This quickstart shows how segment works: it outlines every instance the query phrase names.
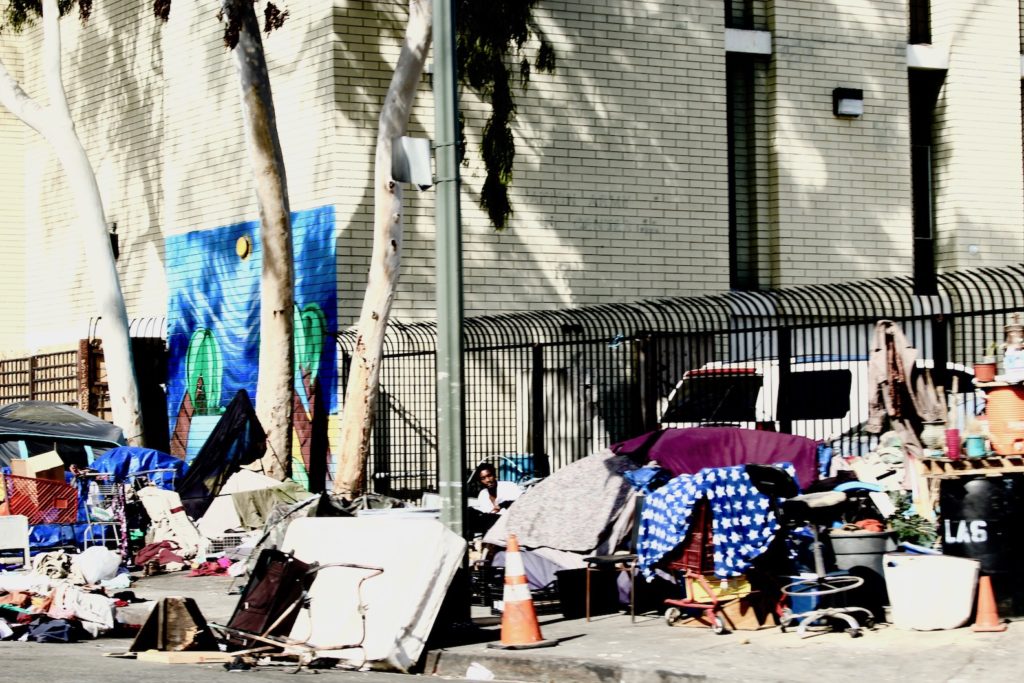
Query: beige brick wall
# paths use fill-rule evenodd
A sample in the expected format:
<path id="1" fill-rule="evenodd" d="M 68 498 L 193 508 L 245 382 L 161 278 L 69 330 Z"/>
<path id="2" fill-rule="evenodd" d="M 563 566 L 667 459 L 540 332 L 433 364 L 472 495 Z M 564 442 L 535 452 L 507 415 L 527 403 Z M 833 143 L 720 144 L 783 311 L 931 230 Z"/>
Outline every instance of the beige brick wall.
<path id="1" fill-rule="evenodd" d="M 727 138 L 722 3 L 709 1 L 544 0 L 536 18 L 558 53 L 556 74 L 535 74 L 526 92 L 518 91 L 517 149 L 510 228 L 496 233 L 477 204 L 484 175 L 477 153 L 486 110 L 471 93 L 462 92 L 469 147 L 462 197 L 467 315 L 720 292 L 728 288 Z M 772 287 L 911 273 L 911 232 L 905 2 L 853 0 L 826 6 L 803 0 L 757 1 L 754 24 L 773 30 L 774 56 L 757 81 L 767 100 L 757 124 L 757 199 L 763 279 Z M 97 173 L 110 221 L 117 221 L 122 255 L 118 263 L 131 317 L 161 317 L 166 311 L 163 241 L 166 236 L 258 217 L 240 122 L 237 82 L 214 15 L 193 3 L 175 3 L 169 24 L 158 26 L 147 7 L 123 0 L 100 2 L 88 27 L 64 21 L 66 78 L 74 116 Z M 266 40 L 293 211 L 332 203 L 336 207 L 340 323 L 353 322 L 361 300 L 372 242 L 372 160 L 377 116 L 398 52 L 405 5 L 355 0 L 292 0 L 285 29 Z M 943 116 L 947 162 L 938 209 L 943 248 L 959 254 L 961 236 L 986 240 L 983 253 L 1019 261 L 1021 182 L 1020 124 L 1017 7 L 1006 4 L 958 17 L 938 0 L 937 32 L 956 33 Z M 63 345 L 86 334 L 94 306 L 64 177 L 45 142 L 24 134 L 24 154 L 4 136 L 0 169 L 22 168 L 27 197 L 2 207 L 0 235 L 27 233 L 27 240 L 0 255 L 1 272 L 49 273 L 32 281 L 23 344 L 31 351 Z M 404 270 L 393 313 L 401 320 L 434 315 L 434 193 L 408 191 Z M 830 95 L 836 86 L 865 90 L 865 115 L 856 121 L 833 118 Z M 412 135 L 432 136 L 434 103 L 425 82 L 412 116 Z M 35 31 L 24 38 L 26 86 L 33 95 L 41 92 Z M 987 141 L 983 133 L 1016 121 L 1015 132 Z M 997 51 L 996 81 L 985 80 Z"/>
<path id="2" fill-rule="evenodd" d="M 906 62 L 906 10 L 904 2 L 856 0 L 826 5 L 806 0 L 777 0 L 768 7 L 774 50 L 769 82 L 771 117 L 771 217 L 773 225 L 772 285 L 777 287 L 911 273 L 911 199 Z M 838 86 L 863 89 L 865 114 L 856 120 L 842 119 L 832 115 L 832 90 Z"/>
<path id="3" fill-rule="evenodd" d="M 92 18 L 85 28 L 70 19 L 63 20 L 64 72 L 73 118 L 97 175 L 109 222 L 117 222 L 121 254 L 118 266 L 130 318 L 159 318 L 166 315 L 167 293 L 163 253 L 164 236 L 258 218 L 241 125 L 238 87 L 231 55 L 221 44 L 222 29 L 213 12 L 192 3 L 175 3 L 168 24 L 162 25 L 153 18 L 149 6 L 113 1 L 97 4 Z M 325 129 L 332 108 L 330 63 L 332 36 L 328 14 L 317 3 L 295 3 L 285 29 L 266 40 L 293 210 L 332 203 L 333 175 L 329 167 L 330 155 L 319 153 L 330 138 Z M 26 258 L 31 273 L 54 263 L 53 275 L 37 286 L 27 324 L 32 331 L 27 351 L 63 345 L 88 333 L 95 307 L 63 173 L 46 143 L 34 135 L 25 166 L 31 237 Z M 26 88 L 33 96 L 44 92 L 35 48 L 41 35 L 37 26 L 26 35 Z"/>
<path id="4" fill-rule="evenodd" d="M 935 217 L 939 267 L 943 270 L 1020 262 L 1024 257 L 1024 182 L 1022 178 L 1022 154 L 1020 84 L 1020 11 L 1016 0 L 979 3 L 962 0 L 933 0 L 933 42 L 949 48 L 949 66 L 936 111 L 935 188 Z"/>
<path id="5" fill-rule="evenodd" d="M 3 256 L 0 266 L 0 348 L 0 358 L 12 357 L 10 351 L 24 346 L 26 295 L 26 271 L 24 261 L 25 240 L 24 236 L 25 214 L 24 207 L 23 176 L 25 140 L 29 133 L 28 128 L 0 105 L 0 252 Z M 0 35 L 0 59 L 15 78 L 20 76 L 22 64 L 18 42 L 12 36 Z"/>
<path id="6" fill-rule="evenodd" d="M 727 287 L 727 250 L 728 240 L 723 13 L 720 2 L 697 2 L 685 7 L 669 2 L 603 4 L 585 0 L 576 2 L 546 2 L 539 4 L 538 19 L 559 55 L 556 74 L 535 76 L 526 95 L 520 95 L 516 131 L 518 150 L 512 199 L 515 211 L 510 229 L 496 234 L 474 208 L 482 171 L 474 158 L 466 172 L 465 217 L 467 307 L 471 312 L 579 305 L 663 295 L 720 291 Z M 476 154 L 479 128 L 469 131 L 470 150 Z"/>

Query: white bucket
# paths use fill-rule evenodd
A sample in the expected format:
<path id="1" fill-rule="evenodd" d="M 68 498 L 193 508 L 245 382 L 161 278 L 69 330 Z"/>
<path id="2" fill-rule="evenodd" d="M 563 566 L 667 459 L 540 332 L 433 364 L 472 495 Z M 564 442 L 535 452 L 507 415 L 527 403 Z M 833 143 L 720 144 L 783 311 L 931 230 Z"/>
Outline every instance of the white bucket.
<path id="1" fill-rule="evenodd" d="M 941 555 L 920 555 L 900 553 L 889 553 L 884 556 L 884 573 L 891 605 L 892 624 L 899 628 L 919 630 L 936 630 L 957 628 L 965 624 L 972 613 L 980 564 L 977 560 Z"/>

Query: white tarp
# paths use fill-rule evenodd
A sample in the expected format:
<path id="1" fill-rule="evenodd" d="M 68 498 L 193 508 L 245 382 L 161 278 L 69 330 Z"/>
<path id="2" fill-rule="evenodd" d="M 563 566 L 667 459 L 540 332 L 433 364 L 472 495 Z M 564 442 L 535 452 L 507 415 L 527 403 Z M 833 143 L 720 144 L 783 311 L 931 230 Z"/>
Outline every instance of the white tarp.
<path id="1" fill-rule="evenodd" d="M 334 657 L 358 665 L 364 662 L 376 669 L 394 669 L 405 672 L 418 661 L 443 599 L 465 552 L 466 542 L 434 519 L 374 516 L 351 518 L 300 518 L 290 523 L 282 548 L 304 562 L 361 564 L 383 568 L 383 574 L 366 579 L 361 590 L 366 620 L 365 639 L 360 616 L 358 587 L 360 580 L 374 572 L 359 569 L 335 567 L 321 568 L 310 590 L 310 609 L 301 611 L 291 634 L 292 638 L 316 646 L 318 656 Z M 331 649 L 361 641 L 363 648 Z"/>
<path id="2" fill-rule="evenodd" d="M 231 495 L 232 493 L 270 488 L 282 484 L 280 481 L 259 473 L 243 468 L 231 476 L 225 483 L 220 492 L 213 500 L 201 519 L 197 523 L 197 528 L 204 537 L 210 538 L 218 536 L 230 529 L 237 529 L 241 525 L 241 521 L 236 511 Z"/>
<path id="3" fill-rule="evenodd" d="M 178 493 L 153 486 L 144 486 L 137 494 L 151 521 L 150 530 L 152 537 L 151 542 L 170 540 L 178 543 L 179 549 L 174 552 L 186 559 L 194 558 L 205 543 L 195 526 L 185 513 Z"/>

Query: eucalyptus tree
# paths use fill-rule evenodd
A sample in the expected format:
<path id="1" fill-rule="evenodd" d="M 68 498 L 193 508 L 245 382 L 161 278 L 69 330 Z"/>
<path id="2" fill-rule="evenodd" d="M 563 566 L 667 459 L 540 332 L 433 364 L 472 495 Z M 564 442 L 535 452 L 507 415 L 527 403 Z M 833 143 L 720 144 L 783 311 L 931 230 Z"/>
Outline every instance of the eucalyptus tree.
<path id="1" fill-rule="evenodd" d="M 352 362 L 342 416 L 339 465 L 334 482 L 334 492 L 352 498 L 365 487 L 364 474 L 379 387 L 379 377 L 385 336 L 400 271 L 403 236 L 402 187 L 392 179 L 391 156 L 393 139 L 404 135 L 431 40 L 432 0 L 410 0 L 405 39 L 379 116 L 374 178 L 374 240 L 368 282 L 357 327 Z M 529 79 L 532 65 L 522 51 L 531 35 L 538 37 L 540 46 L 533 66 L 547 72 L 555 67 L 555 53 L 532 18 L 537 0 L 460 0 L 456 12 L 457 56 L 461 83 L 477 92 L 492 110 L 483 129 L 481 153 L 487 171 L 480 202 L 496 228 L 503 229 L 512 210 L 506 189 L 512 178 L 515 146 L 511 125 L 516 113 L 512 87 L 517 76 L 524 85 Z"/>
<path id="2" fill-rule="evenodd" d="M 351 499 L 361 492 L 371 430 L 379 388 L 380 363 L 389 316 L 399 276 L 403 241 L 402 185 L 392 178 L 392 150 L 394 139 L 405 134 L 431 40 L 433 0 L 409 0 L 409 12 L 405 38 L 379 115 L 374 164 L 374 236 L 368 280 L 361 310 L 341 423 L 340 458 L 334 481 L 334 492 Z"/>
<path id="3" fill-rule="evenodd" d="M 243 126 L 250 163 L 252 167 L 260 220 L 260 237 L 262 252 L 260 295 L 261 303 L 256 412 L 267 437 L 267 451 L 261 465 L 268 476 L 283 480 L 288 474 L 292 437 L 294 368 L 294 264 L 291 221 L 284 160 L 279 138 L 269 74 L 253 0 L 222 0 L 218 15 L 224 27 L 223 42 L 232 54 L 241 94 Z M 288 14 L 269 1 L 264 8 L 264 29 L 267 34 L 283 25 Z M 156 0 L 153 11 L 160 20 L 168 21 L 172 0 Z"/>
<path id="4" fill-rule="evenodd" d="M 92 6 L 91 0 L 8 0 L 0 21 L 4 29 L 17 32 L 39 19 L 42 25 L 41 63 L 47 98 L 46 104 L 42 104 L 26 92 L 0 58 L 0 103 L 16 117 L 36 131 L 51 145 L 67 176 L 77 215 L 77 226 L 82 232 L 95 309 L 100 319 L 99 328 L 103 346 L 113 422 L 122 428 L 130 444 L 143 445 L 144 433 L 140 396 L 133 363 L 130 333 L 124 298 L 109 237 L 106 216 L 95 172 L 76 130 L 63 82 L 60 18 L 70 13 L 77 5 L 79 21 L 88 21 Z"/>

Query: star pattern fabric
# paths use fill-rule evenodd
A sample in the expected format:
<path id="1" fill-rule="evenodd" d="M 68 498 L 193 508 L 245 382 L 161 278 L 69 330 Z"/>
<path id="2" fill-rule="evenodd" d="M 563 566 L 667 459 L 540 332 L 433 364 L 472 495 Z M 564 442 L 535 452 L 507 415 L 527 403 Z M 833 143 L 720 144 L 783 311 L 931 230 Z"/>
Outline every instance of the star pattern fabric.
<path id="1" fill-rule="evenodd" d="M 779 527 L 768 498 L 758 491 L 747 475 L 743 465 L 727 467 L 702 469 L 696 475 L 681 475 L 647 495 L 643 507 L 637 544 L 638 564 L 642 574 L 650 581 L 655 575 L 655 565 L 684 541 L 690 526 L 691 513 L 699 499 L 707 498 L 712 514 L 712 541 L 714 545 L 714 572 L 717 577 L 726 578 L 742 575 L 750 566 L 753 560 L 764 552 Z M 789 463 L 781 463 L 780 467 L 795 477 L 795 468 Z"/>

